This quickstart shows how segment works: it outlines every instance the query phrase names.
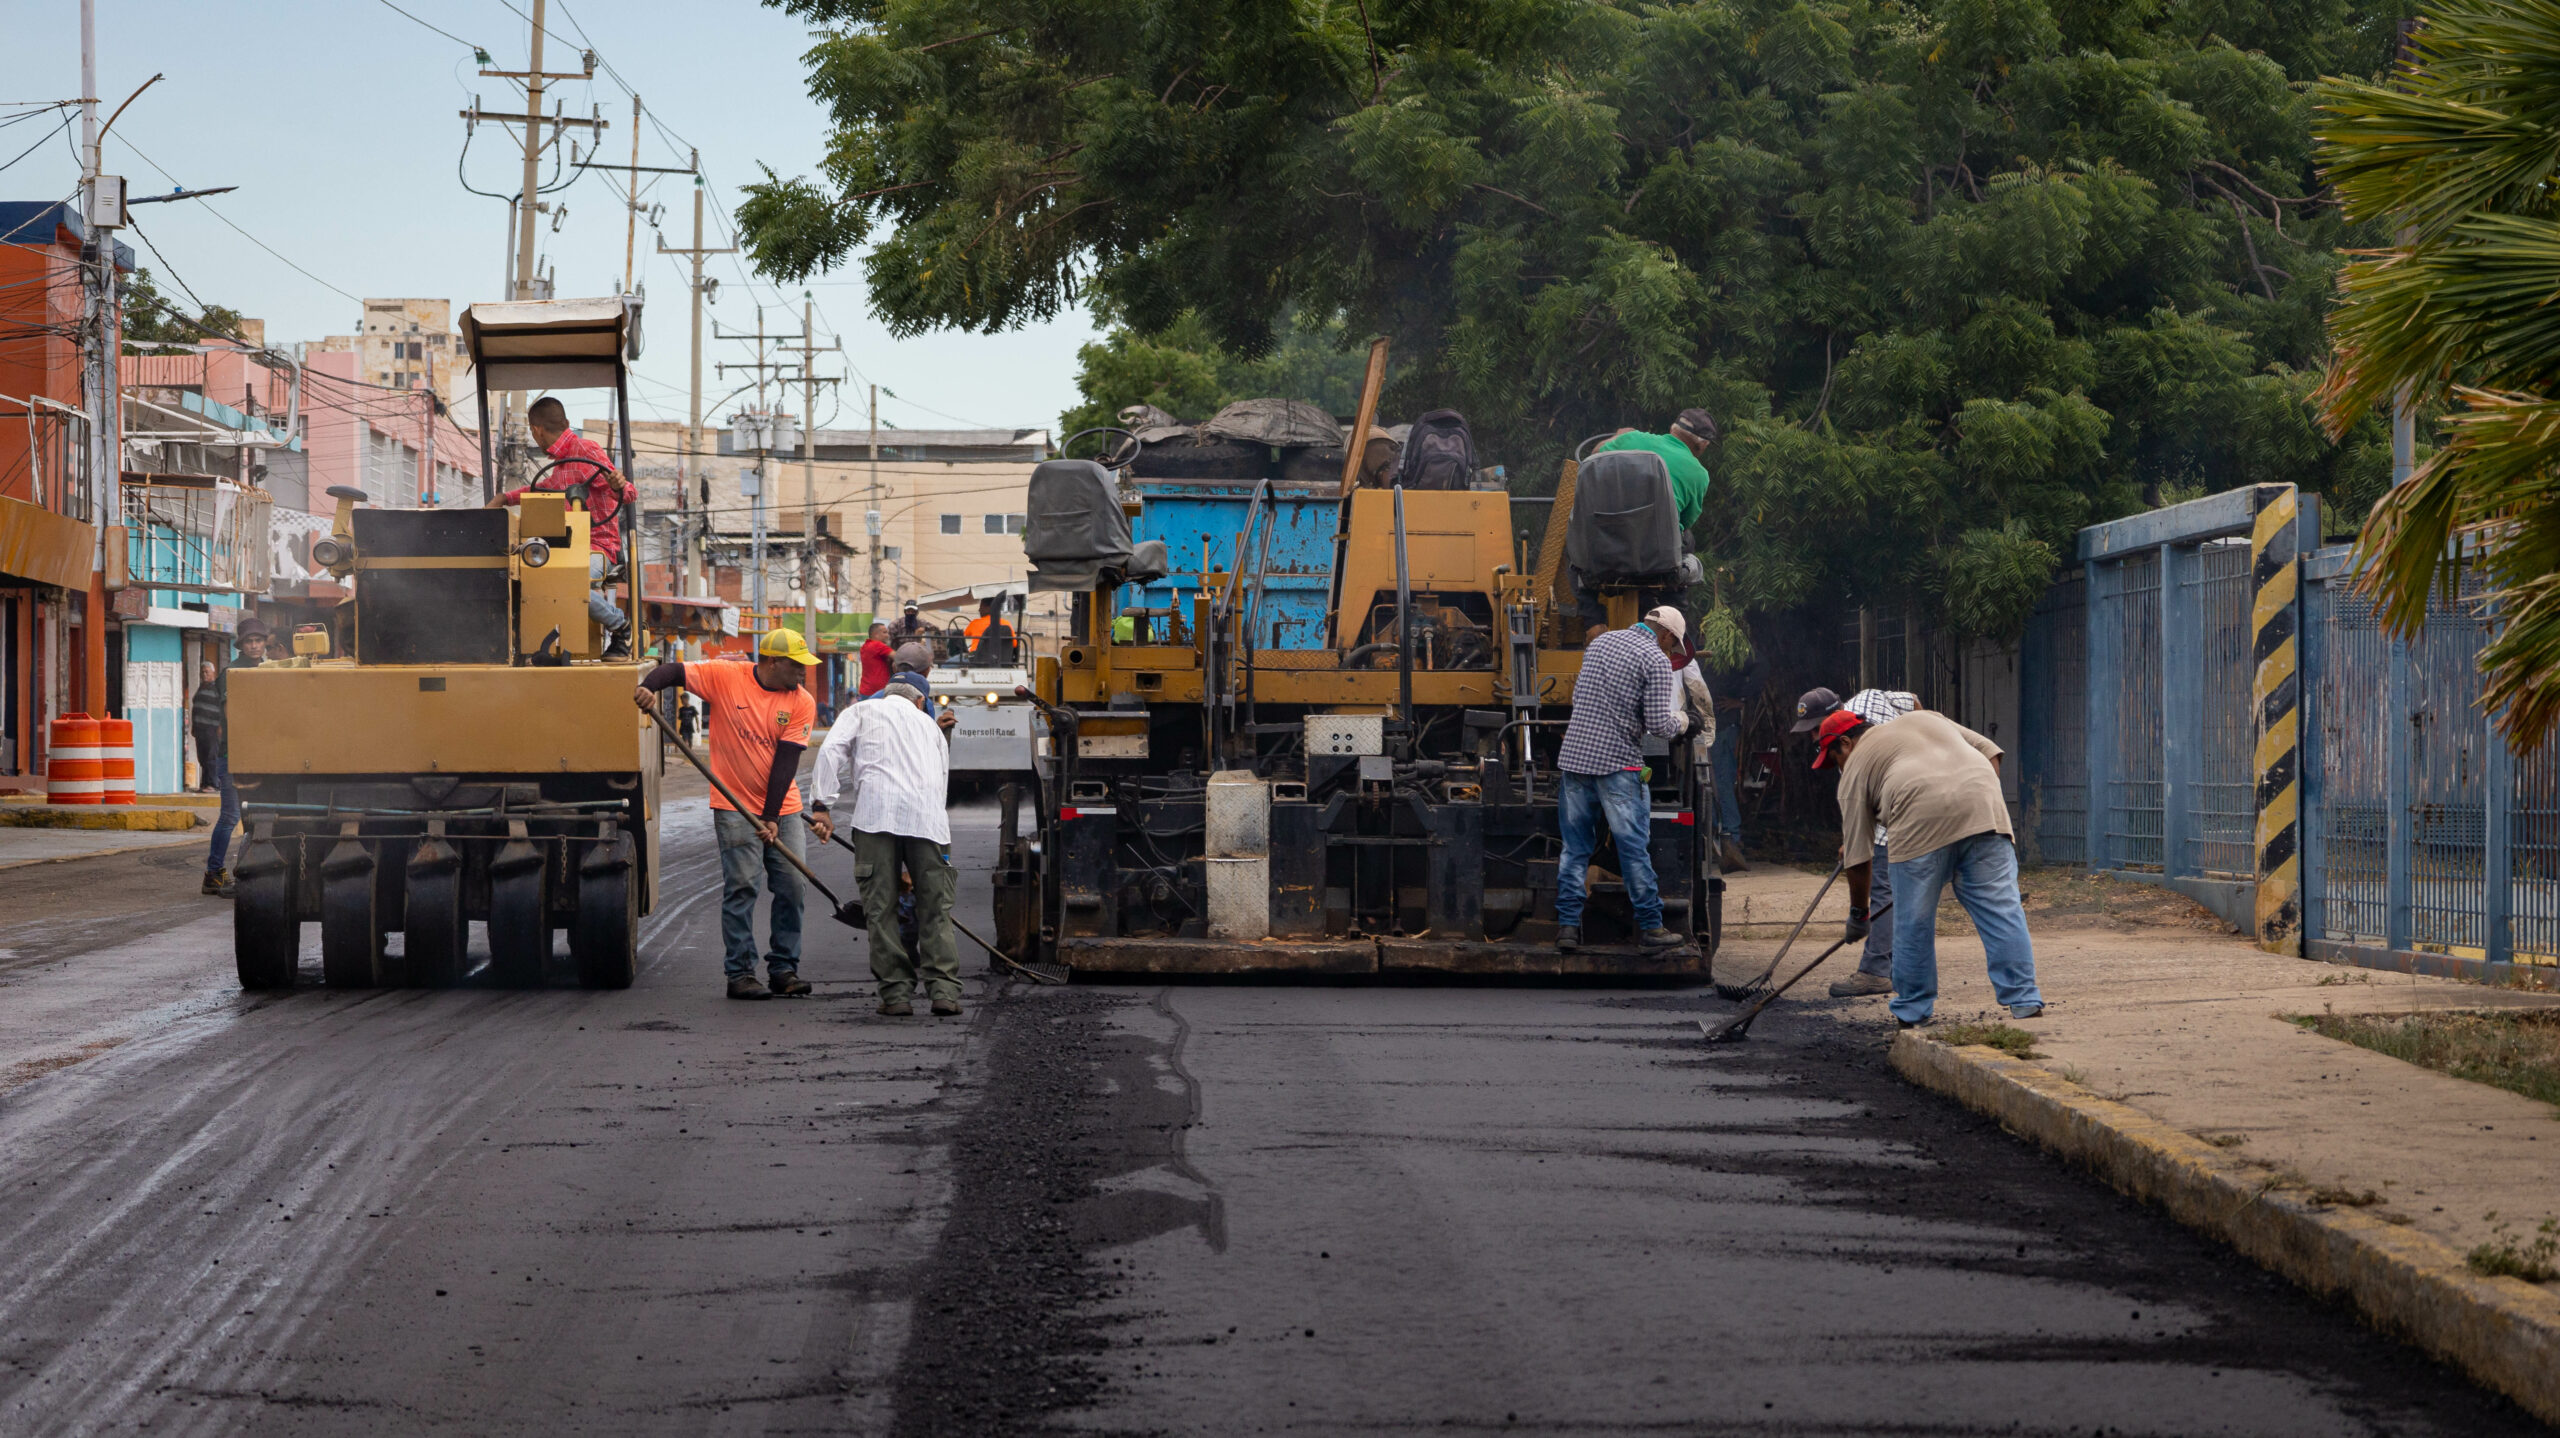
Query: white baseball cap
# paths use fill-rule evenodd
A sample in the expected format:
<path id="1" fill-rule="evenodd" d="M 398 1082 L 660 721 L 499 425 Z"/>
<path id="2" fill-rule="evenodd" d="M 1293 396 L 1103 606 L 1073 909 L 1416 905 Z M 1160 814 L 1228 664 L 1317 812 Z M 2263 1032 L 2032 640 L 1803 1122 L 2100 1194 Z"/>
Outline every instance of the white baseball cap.
<path id="1" fill-rule="evenodd" d="M 1667 633 L 1672 637 L 1685 641 L 1685 620 L 1680 611 L 1670 606 L 1661 606 L 1647 612 L 1643 617 L 1646 622 Z"/>

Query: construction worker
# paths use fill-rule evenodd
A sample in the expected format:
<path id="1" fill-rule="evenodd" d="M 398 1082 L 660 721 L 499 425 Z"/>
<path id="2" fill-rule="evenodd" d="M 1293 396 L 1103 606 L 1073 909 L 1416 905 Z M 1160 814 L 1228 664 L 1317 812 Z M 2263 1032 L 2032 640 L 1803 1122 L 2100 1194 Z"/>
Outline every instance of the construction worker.
<path id="1" fill-rule="evenodd" d="M 614 470 L 607 451 L 570 428 L 564 405 L 556 398 L 544 395 L 530 406 L 526 421 L 536 443 L 556 464 L 532 485 L 502 493 L 490 502 L 491 507 L 516 504 L 529 489 L 581 493 L 590 524 L 589 614 L 609 636 L 604 658 L 626 657 L 629 653 L 629 621 L 610 595 L 606 576 L 621 563 L 623 548 L 619 510 L 636 496 L 632 486 Z"/>
<path id="2" fill-rule="evenodd" d="M 1685 621 L 1679 611 L 1665 606 L 1649 611 L 1636 626 L 1604 633 L 1586 647 L 1576 682 L 1570 720 L 1557 759 L 1562 778 L 1558 813 L 1563 846 L 1557 873 L 1557 948 L 1569 953 L 1580 946 L 1587 871 L 1604 825 L 1615 842 L 1621 874 L 1644 948 L 1669 948 L 1683 941 L 1664 926 L 1659 889 L 1650 856 L 1650 796 L 1643 777 L 1642 737 L 1680 738 L 1689 732 L 1674 668 L 1686 662 Z"/>
<path id="3" fill-rule="evenodd" d="M 1013 628 L 1002 617 L 1003 598 L 995 597 L 981 601 L 980 614 L 964 631 L 970 663 L 981 666 L 1003 667 L 1015 664 L 1017 651 Z"/>
<path id="4" fill-rule="evenodd" d="M 206 786 L 221 794 L 221 805 L 213 828 L 201 890 L 206 895 L 231 896 L 235 885 L 227 865 L 228 850 L 240 820 L 240 797 L 229 776 L 227 757 L 227 672 L 209 659 L 190 708 L 190 724 Z M 271 630 L 265 622 L 252 616 L 242 620 L 235 634 L 236 655 L 231 667 L 257 667 L 263 663 Z"/>
<path id="5" fill-rule="evenodd" d="M 1864 940 L 1859 962 L 1852 974 L 1830 984 L 1828 992 L 1834 998 L 1878 995 L 1892 992 L 1893 925 L 1876 928 L 1869 921 L 1870 907 L 1853 904 L 1844 935 L 1847 940 Z M 1833 713 L 1846 709 L 1877 726 L 1917 710 L 1918 696 L 1904 691 L 1862 689 L 1844 703 L 1830 688 L 1818 687 L 1799 697 L 1792 733 L 1812 733 Z M 1879 823 L 1873 834 L 1869 874 L 1885 878 L 1884 902 L 1892 902 L 1887 829 Z"/>
<path id="6" fill-rule="evenodd" d="M 1839 766 L 1838 798 L 1853 910 L 1867 910 L 1874 864 L 1863 843 L 1879 823 L 1889 828 L 1893 845 L 1889 879 L 1894 933 L 1891 1011 L 1902 1029 L 1928 1023 L 1936 1000 L 1935 921 L 1939 900 L 1949 883 L 1980 936 L 1995 997 L 2015 1019 L 2039 1018 L 2044 1011 L 2019 889 L 2013 832 L 1995 761 L 2002 751 L 1992 741 L 1934 712 L 1917 710 L 1878 726 L 1844 705 L 1819 722 L 1814 767 Z"/>
<path id="7" fill-rule="evenodd" d="M 1684 534 L 1700 519 L 1711 478 L 1703 460 L 1718 438 L 1719 428 L 1707 410 L 1694 407 L 1681 410 L 1664 434 L 1625 428 L 1596 448 L 1595 453 L 1643 449 L 1661 456 L 1668 471 L 1679 527 Z M 1586 627 L 1586 643 L 1605 631 L 1605 609 L 1598 595 L 1584 587 L 1577 572 L 1574 582 L 1579 613 Z M 1645 589 L 1639 602 L 1675 605 L 1681 591 L 1675 588 Z"/>
<path id="8" fill-rule="evenodd" d="M 857 698 L 869 698 L 891 682 L 893 649 L 888 641 L 889 625 L 875 620 L 869 627 L 868 635 L 859 652 L 860 667 Z"/>
<path id="9" fill-rule="evenodd" d="M 892 681 L 873 702 L 858 704 L 828 733 L 813 773 L 817 833 L 826 838 L 839 811 L 852 837 L 881 1016 L 912 1016 L 911 994 L 921 982 L 937 1016 L 961 1013 L 956 932 L 952 921 L 957 879 L 949 855 L 947 726 L 937 727 L 924 696 L 909 684 Z M 911 951 L 901 935 L 899 909 L 900 869 L 912 877 L 918 940 Z"/>
<path id="10" fill-rule="evenodd" d="M 717 790 L 710 797 L 724 880 L 721 920 L 728 998 L 746 1000 L 808 994 L 812 986 L 799 975 L 803 898 L 799 874 L 777 848 L 806 859 L 808 830 L 794 778 L 811 731 L 815 702 L 803 683 L 806 668 L 820 662 L 794 628 L 774 628 L 760 639 L 752 665 L 726 661 L 661 663 L 640 682 L 634 700 L 643 711 L 653 710 L 661 691 L 679 686 L 706 703 L 711 770 L 753 813 L 737 813 Z M 770 897 L 766 983 L 755 978 L 754 911 L 760 869 Z"/>
<path id="11" fill-rule="evenodd" d="M 890 642 L 894 645 L 902 645 L 911 640 L 927 639 L 932 633 L 930 626 L 920 617 L 919 606 L 910 600 L 903 607 L 902 617 L 891 627 Z"/>

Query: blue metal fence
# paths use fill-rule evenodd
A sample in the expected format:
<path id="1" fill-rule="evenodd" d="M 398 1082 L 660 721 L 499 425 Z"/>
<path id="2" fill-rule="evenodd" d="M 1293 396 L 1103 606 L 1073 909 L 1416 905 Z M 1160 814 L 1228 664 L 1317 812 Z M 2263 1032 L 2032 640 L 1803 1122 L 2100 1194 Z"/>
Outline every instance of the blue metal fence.
<path id="1" fill-rule="evenodd" d="M 2514 757 L 2481 707 L 2477 657 L 2492 624 L 2475 586 L 2434 603 L 2422 635 L 2403 643 L 2384 634 L 2373 604 L 2354 589 L 2347 545 L 2317 550 L 2318 505 L 2306 497 L 2299 512 L 2299 870 L 2303 952 L 2310 957 L 2388 968 L 2560 985 L 2560 745 Z M 2021 766 L 2029 831 L 2044 862 L 2073 862 L 2178 888 L 2250 931 L 2258 883 L 2260 760 L 2250 526 L 2278 488 L 2257 486 L 2084 530 L 2079 571 L 2053 586 L 2021 642 Z"/>

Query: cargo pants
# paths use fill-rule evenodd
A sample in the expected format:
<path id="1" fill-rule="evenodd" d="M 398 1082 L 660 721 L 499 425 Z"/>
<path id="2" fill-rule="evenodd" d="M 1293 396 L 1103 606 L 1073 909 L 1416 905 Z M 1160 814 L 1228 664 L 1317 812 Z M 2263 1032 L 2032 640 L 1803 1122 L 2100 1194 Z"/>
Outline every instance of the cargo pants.
<path id="1" fill-rule="evenodd" d="M 856 875 L 862 892 L 871 965 L 883 1003 L 909 998 L 920 982 L 928 999 L 958 999 L 961 993 L 954 914 L 957 874 L 944 847 L 928 839 L 855 830 Z M 898 874 L 902 863 L 914 881 L 918 939 L 913 954 L 902 940 L 898 920 Z"/>

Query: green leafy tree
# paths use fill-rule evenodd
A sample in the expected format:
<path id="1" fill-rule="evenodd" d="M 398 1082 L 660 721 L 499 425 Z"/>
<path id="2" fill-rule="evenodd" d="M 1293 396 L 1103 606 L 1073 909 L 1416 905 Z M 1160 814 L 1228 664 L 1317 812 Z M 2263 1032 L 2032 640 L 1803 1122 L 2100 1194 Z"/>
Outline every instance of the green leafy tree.
<path id="1" fill-rule="evenodd" d="M 1869 600 L 1923 605 L 1963 632 L 2014 634 L 2078 527 L 2187 489 L 2289 479 L 2352 507 L 2388 470 L 2378 425 L 2323 434 L 2308 411 L 2341 243 L 2365 243 L 2317 188 L 2304 86 L 2324 73 L 2375 74 L 2388 58 L 2397 11 L 2362 0 L 2162 5 L 2153 0 L 1703 0 L 1692 3 L 1167 0 L 1138 10 L 1081 0 L 772 0 L 824 28 L 806 58 L 835 129 L 821 173 L 753 185 L 738 215 L 756 264 L 782 278 L 859 260 L 881 319 L 903 334 L 947 326 L 991 333 L 1093 302 L 1126 322 L 1087 372 L 1094 400 L 1201 384 L 1193 325 L 1225 356 L 1270 354 L 1297 314 L 1394 341 L 1390 413 L 1447 405 L 1468 413 L 1484 452 L 1541 485 L 1582 437 L 1704 404 L 1727 429 L 1698 539 L 1724 605 L 1752 613 Z"/>
<path id="2" fill-rule="evenodd" d="M 2483 699 L 2517 749 L 2538 747 L 2560 720 L 2560 319 L 2549 301 L 2560 284 L 2560 219 L 2552 200 L 2560 169 L 2549 126 L 2560 107 L 2560 5 L 2546 0 L 2455 0 L 2430 7 L 2414 31 L 2407 61 L 2387 84 L 2336 81 L 2321 90 L 2320 158 L 2350 213 L 2389 229 L 2398 243 L 2368 252 L 2345 269 L 2345 299 L 2330 318 L 2338 360 L 2321 391 L 2331 432 L 2350 433 L 2405 394 L 2423 415 L 2440 416 L 2443 445 L 2373 510 L 2359 542 L 2367 579 L 2392 626 L 2404 634 L 2422 627 L 2431 593 L 2452 586 L 2465 559 L 2483 575 L 2498 627 L 2480 653 Z"/>
<path id="3" fill-rule="evenodd" d="M 1061 435 L 1116 423 L 1121 408 L 1147 403 L 1185 420 L 1200 420 L 1239 399 L 1275 397 L 1305 400 L 1336 414 L 1349 414 L 1355 404 L 1366 357 L 1345 352 L 1338 323 L 1308 329 L 1285 323 L 1268 353 L 1248 359 L 1221 345 L 1198 315 L 1186 313 L 1156 336 L 1140 335 L 1124 324 L 1113 324 L 1102 340 L 1079 347 L 1078 386 L 1086 401 L 1061 417 Z"/>
<path id="4" fill-rule="evenodd" d="M 169 346 L 201 343 L 214 338 L 240 339 L 244 317 L 238 311 L 224 306 L 210 306 L 201 317 L 190 314 L 160 291 L 148 267 L 137 268 L 126 288 L 123 337 L 126 344 L 145 354 L 178 354 L 187 352 Z"/>

